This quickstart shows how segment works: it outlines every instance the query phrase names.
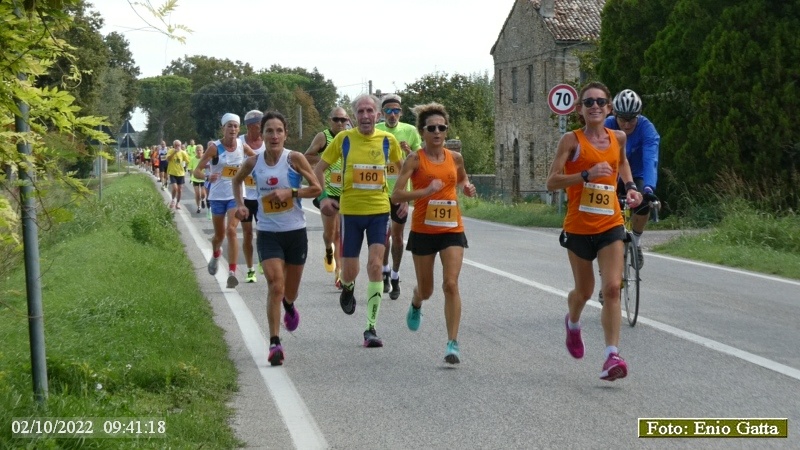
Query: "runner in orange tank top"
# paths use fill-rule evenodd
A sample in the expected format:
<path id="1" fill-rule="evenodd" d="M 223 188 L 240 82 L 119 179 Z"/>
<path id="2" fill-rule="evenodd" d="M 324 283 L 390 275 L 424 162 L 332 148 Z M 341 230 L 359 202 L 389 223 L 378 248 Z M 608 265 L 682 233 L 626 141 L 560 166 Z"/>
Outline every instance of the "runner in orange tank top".
<path id="1" fill-rule="evenodd" d="M 444 309 L 448 338 L 444 360 L 449 364 L 460 363 L 460 352 L 457 340 L 461 314 L 461 299 L 458 287 L 458 280 L 463 261 L 464 249 L 468 247 L 458 202 L 457 189 L 461 188 L 464 194 L 470 197 L 475 196 L 476 190 L 467 178 L 462 155 L 444 148 L 449 120 L 448 114 L 441 104 L 431 103 L 413 108 L 417 118 L 417 128 L 424 141 L 424 147 L 406 157 L 391 198 L 393 204 L 415 200 L 407 249 L 412 253 L 417 281 L 407 315 L 407 326 L 414 332 L 420 327 L 422 302 L 429 299 L 433 293 L 434 279 L 434 265 L 436 254 L 440 255 L 443 271 Z M 405 187 L 410 178 L 413 190 L 406 192 Z"/>
<path id="2" fill-rule="evenodd" d="M 586 303 L 591 297 L 594 290 L 593 260 L 597 258 L 600 271 L 604 301 L 601 317 L 605 340 L 605 362 L 599 378 L 610 381 L 626 377 L 628 370 L 626 362 L 620 357 L 618 348 L 621 322 L 620 293 L 623 259 L 623 241 L 625 233 L 616 194 L 617 177 L 625 181 L 628 203 L 635 208 L 643 199 L 636 188 L 625 153 L 626 136 L 624 132 L 611 130 L 604 127 L 605 118 L 611 113 L 610 92 L 604 84 L 594 81 L 581 89 L 576 111 L 584 128 L 562 135 L 547 181 L 547 190 L 552 191 L 566 189 L 568 197 L 568 208 L 559 242 L 567 251 L 576 286 L 568 293 L 568 313 L 564 320 L 566 331 L 566 345 L 569 352 L 576 359 L 583 358 L 584 350 L 579 320 Z"/>

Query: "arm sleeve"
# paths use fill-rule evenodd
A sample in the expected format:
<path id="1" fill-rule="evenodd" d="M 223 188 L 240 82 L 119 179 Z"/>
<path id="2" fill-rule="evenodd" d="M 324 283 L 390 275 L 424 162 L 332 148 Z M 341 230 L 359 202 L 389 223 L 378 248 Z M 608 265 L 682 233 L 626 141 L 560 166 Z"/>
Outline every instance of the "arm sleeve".
<path id="1" fill-rule="evenodd" d="M 651 186 L 654 190 L 657 185 L 657 175 L 659 158 L 660 136 L 652 123 L 648 119 L 644 131 L 642 144 L 643 170 L 643 178 L 645 186 Z"/>

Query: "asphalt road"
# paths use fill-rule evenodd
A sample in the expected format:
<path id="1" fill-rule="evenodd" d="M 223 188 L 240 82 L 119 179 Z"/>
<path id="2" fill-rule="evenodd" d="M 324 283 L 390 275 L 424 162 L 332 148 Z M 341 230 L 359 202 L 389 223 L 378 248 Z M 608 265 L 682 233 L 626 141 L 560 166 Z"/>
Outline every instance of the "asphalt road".
<path id="1" fill-rule="evenodd" d="M 356 286 L 357 310 L 352 317 L 341 312 L 332 275 L 324 272 L 320 217 L 310 202 L 305 202 L 309 236 L 309 254 L 297 307 L 301 313 L 300 327 L 292 334 L 282 330 L 286 359 L 283 367 L 270 367 L 266 360 L 266 283 L 262 274 L 257 282 L 225 290 L 225 263 L 215 278 L 206 273 L 212 227 L 204 212 L 196 215 L 192 195 L 187 191 L 175 219 L 218 324 L 225 330 L 232 357 L 240 372 L 240 390 L 231 405 L 235 412 L 234 428 L 250 448 L 466 448 L 800 448 L 800 327 L 796 324 L 800 307 L 800 282 L 646 253 L 639 324 L 633 328 L 623 325 L 620 349 L 629 366 L 629 377 L 611 383 L 600 380 L 604 349 L 598 303 L 591 301 L 582 318 L 586 357 L 574 361 L 565 350 L 563 320 L 572 279 L 565 251 L 557 243 L 558 230 L 533 230 L 465 219 L 469 244 L 460 280 L 463 309 L 459 338 L 463 363 L 453 368 L 443 362 L 446 340 L 440 267 L 436 274 L 437 291 L 424 307 L 422 327 L 416 332 L 408 331 L 404 320 L 414 282 L 411 254 L 405 253 L 401 270 L 401 297 L 393 302 L 385 294 L 376 328 L 386 346 L 371 350 L 360 346 L 366 322 L 364 303 L 366 275 L 363 269 Z M 788 418 L 789 438 L 685 438 L 639 439 L 637 418 Z M 240 253 L 239 274 L 242 282 L 245 268 Z"/>

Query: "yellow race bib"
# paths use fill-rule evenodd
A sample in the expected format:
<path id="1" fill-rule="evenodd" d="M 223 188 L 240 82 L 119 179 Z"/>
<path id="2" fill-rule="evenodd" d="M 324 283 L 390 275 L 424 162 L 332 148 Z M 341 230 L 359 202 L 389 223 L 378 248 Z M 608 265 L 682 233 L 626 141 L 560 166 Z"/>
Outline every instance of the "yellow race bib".
<path id="1" fill-rule="evenodd" d="M 233 179 L 236 174 L 238 171 L 239 167 L 238 166 L 234 166 L 224 165 L 221 172 L 221 177 L 225 179 Z"/>
<path id="2" fill-rule="evenodd" d="M 616 186 L 598 184 L 587 182 L 584 184 L 579 207 L 579 211 L 595 214 L 604 215 L 611 215 L 615 214 L 614 205 L 617 201 L 616 194 Z"/>
<path id="3" fill-rule="evenodd" d="M 246 187 L 250 188 L 254 188 L 256 187 L 256 183 L 255 180 L 252 175 L 248 175 L 245 179 L 244 183 Z"/>
<path id="4" fill-rule="evenodd" d="M 353 188 L 357 189 L 372 190 L 382 190 L 384 186 L 385 182 L 384 176 L 385 172 L 385 165 L 380 165 L 353 164 Z"/>
<path id="5" fill-rule="evenodd" d="M 390 164 L 388 165 L 387 166 L 387 177 L 390 179 L 397 179 L 399 175 L 399 171 L 395 165 L 394 164 Z"/>
<path id="6" fill-rule="evenodd" d="M 271 214 L 275 214 L 284 213 L 291 210 L 294 206 L 293 201 L 294 200 L 291 196 L 287 201 L 279 201 L 276 197 L 267 198 L 267 196 L 263 196 L 261 200 L 263 213 L 267 215 Z"/>
<path id="7" fill-rule="evenodd" d="M 337 188 L 341 188 L 342 186 L 342 171 L 340 170 L 334 170 L 330 171 L 330 184 L 329 182 L 330 187 Z"/>
<path id="8" fill-rule="evenodd" d="M 430 200 L 427 206 L 424 224 L 431 226 L 452 228 L 458 226 L 458 220 L 460 216 L 460 212 L 456 200 Z"/>

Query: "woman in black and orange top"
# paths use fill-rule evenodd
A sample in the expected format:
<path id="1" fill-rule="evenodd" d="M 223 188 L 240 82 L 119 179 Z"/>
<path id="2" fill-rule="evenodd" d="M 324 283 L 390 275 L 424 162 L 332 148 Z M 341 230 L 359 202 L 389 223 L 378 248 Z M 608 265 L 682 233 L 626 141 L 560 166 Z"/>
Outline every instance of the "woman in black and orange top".
<path id="1" fill-rule="evenodd" d="M 600 270 L 604 302 L 601 317 L 606 347 L 601 379 L 610 381 L 627 376 L 627 364 L 619 355 L 618 349 L 621 319 L 620 300 L 620 286 L 622 273 L 624 228 L 616 193 L 617 178 L 625 181 L 628 203 L 635 208 L 643 199 L 636 189 L 625 153 L 626 136 L 624 132 L 611 130 L 604 127 L 605 118 L 610 114 L 610 90 L 600 82 L 593 82 L 585 86 L 580 93 L 576 111 L 584 127 L 562 135 L 547 181 L 547 190 L 552 191 L 566 188 L 568 199 L 567 212 L 559 242 L 567 251 L 576 286 L 568 294 L 568 313 L 565 320 L 567 350 L 575 359 L 583 358 L 584 350 L 579 321 L 582 310 L 594 291 L 593 259 L 597 258 Z"/>
<path id="2" fill-rule="evenodd" d="M 409 155 L 406 159 L 400 172 L 391 199 L 394 204 L 415 200 L 407 249 L 412 253 L 417 281 L 407 315 L 407 326 L 413 331 L 418 330 L 421 320 L 422 301 L 429 299 L 433 292 L 434 263 L 437 252 L 441 258 L 443 270 L 444 310 L 448 336 L 445 361 L 453 365 L 461 361 L 457 337 L 461 314 L 461 301 L 458 285 L 458 280 L 463 261 L 464 249 L 468 247 L 458 204 L 457 189 L 461 188 L 466 196 L 475 196 L 476 189 L 468 180 L 461 154 L 444 148 L 449 120 L 448 114 L 441 104 L 431 103 L 415 107 L 414 112 L 417 116 L 417 128 L 424 141 L 423 148 Z M 413 190 L 407 192 L 404 188 L 410 178 Z"/>

